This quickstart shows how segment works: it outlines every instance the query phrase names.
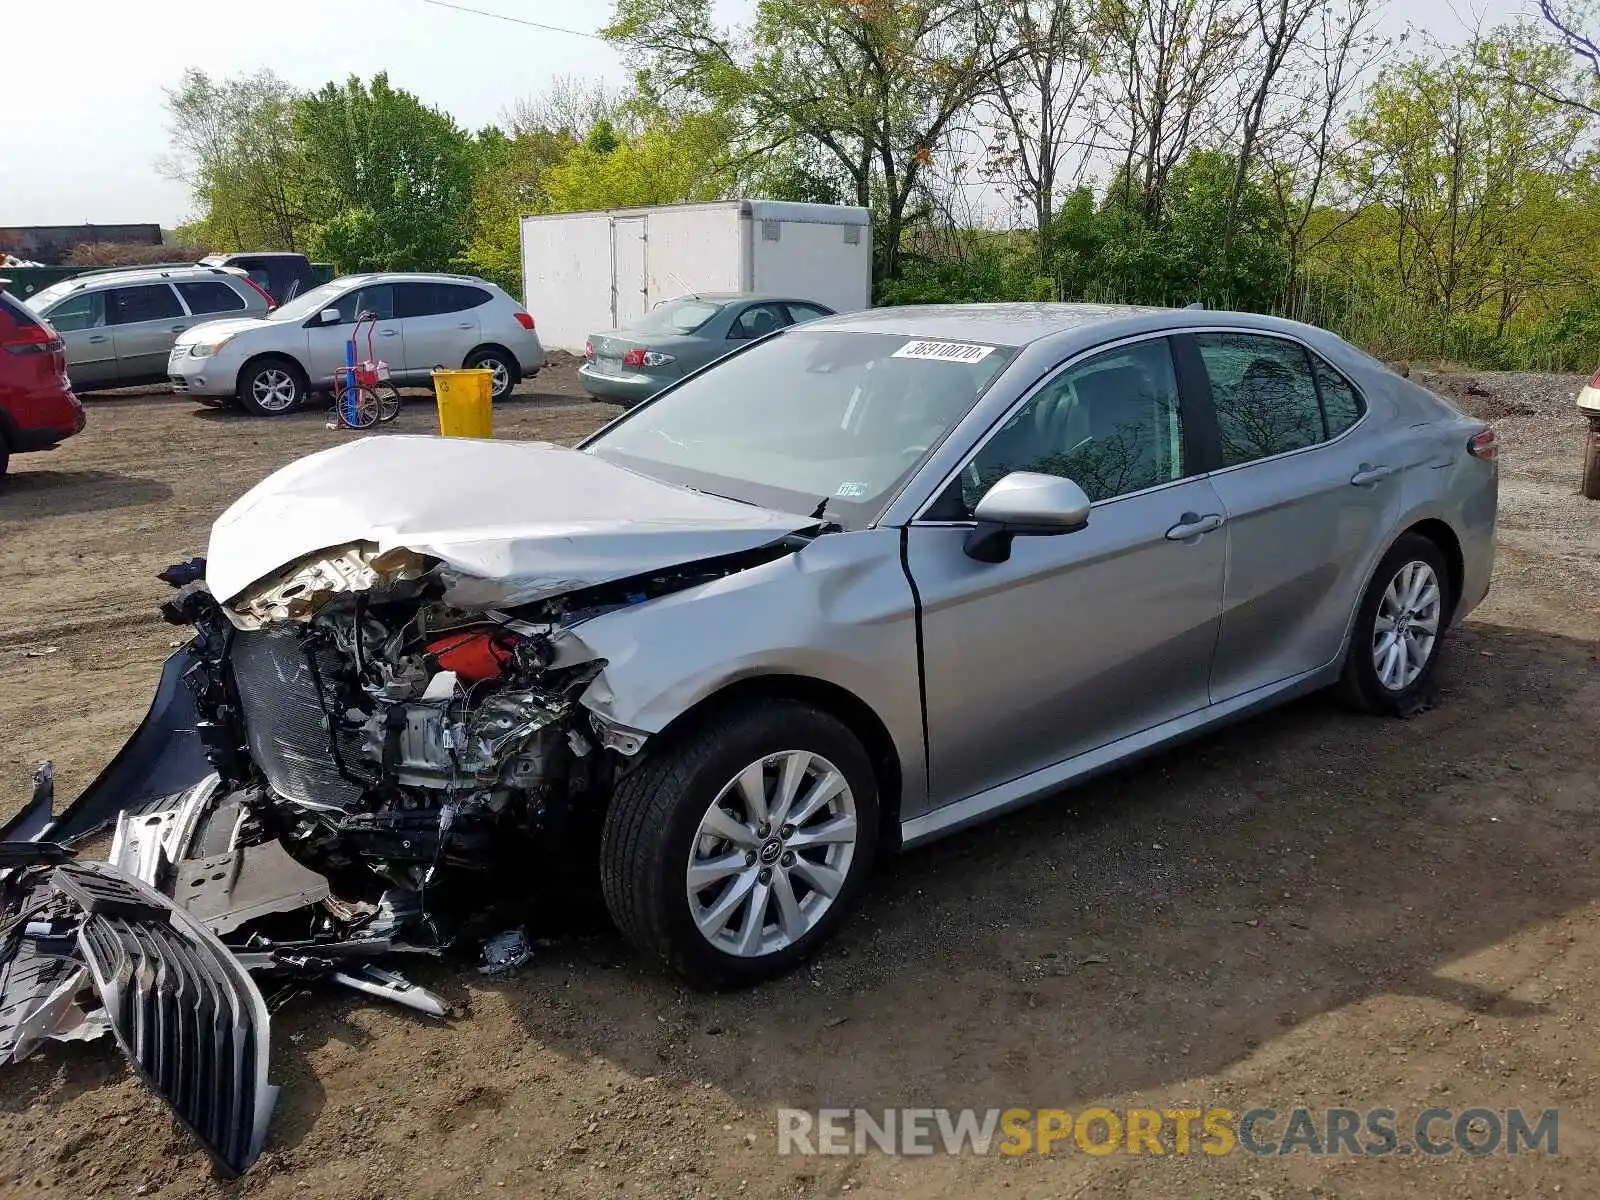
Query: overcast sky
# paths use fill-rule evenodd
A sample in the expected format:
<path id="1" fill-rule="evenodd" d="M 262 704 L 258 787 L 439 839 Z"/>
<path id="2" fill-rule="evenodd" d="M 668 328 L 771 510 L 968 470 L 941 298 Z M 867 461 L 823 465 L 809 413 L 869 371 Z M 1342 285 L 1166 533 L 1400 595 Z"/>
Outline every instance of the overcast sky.
<path id="1" fill-rule="evenodd" d="M 191 64 L 219 77 L 268 66 L 295 85 L 310 89 L 353 73 L 366 77 L 386 68 L 393 82 L 450 113 L 468 130 L 496 121 L 511 99 L 540 92 L 550 78 L 563 73 L 625 82 L 626 73 L 613 49 L 595 38 L 547 31 L 412 0 L 156 0 L 13 4 L 5 4 L 3 78 L 10 115 L 0 156 L 0 226 L 155 221 L 171 226 L 191 215 L 187 189 L 157 173 L 158 161 L 169 151 L 162 92 Z M 1398 34 L 1410 21 L 1444 39 L 1462 27 L 1461 14 L 1492 22 L 1521 10 L 1526 0 L 1390 0 L 1389 29 Z M 460 0 L 463 6 L 590 32 L 609 19 L 612 0 Z M 731 22 L 750 10 L 752 0 L 717 0 L 720 15 Z"/>

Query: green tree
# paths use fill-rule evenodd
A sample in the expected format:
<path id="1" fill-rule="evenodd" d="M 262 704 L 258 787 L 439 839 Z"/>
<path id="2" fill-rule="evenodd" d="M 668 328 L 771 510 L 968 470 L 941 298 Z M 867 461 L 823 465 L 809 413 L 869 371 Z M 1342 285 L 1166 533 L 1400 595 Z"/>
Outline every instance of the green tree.
<path id="1" fill-rule="evenodd" d="M 660 117 L 632 139 L 621 138 L 607 121 L 598 122 L 584 142 L 543 173 L 542 182 L 551 211 L 574 211 L 655 205 L 724 197 L 733 178 L 728 152 L 730 128 L 726 117 L 713 114 L 689 114 L 675 122 Z"/>
<path id="2" fill-rule="evenodd" d="M 747 154 L 803 142 L 832 157 L 858 205 L 878 204 L 877 270 L 881 279 L 898 274 L 904 232 L 923 170 L 978 100 L 992 93 L 1000 75 L 1021 52 L 998 35 L 998 14 L 966 0 L 761 0 L 751 25 L 728 31 L 718 29 L 710 0 L 617 0 L 615 19 L 604 33 L 627 52 L 652 96 L 691 96 L 738 117 Z"/>
<path id="3" fill-rule="evenodd" d="M 292 113 L 297 92 L 270 71 L 216 81 L 202 70 L 186 69 L 178 86 L 163 90 L 175 157 L 166 164 L 167 171 L 188 183 L 198 211 L 192 234 L 214 250 L 299 250 L 305 242 L 306 219 L 292 185 L 301 170 L 300 150 L 294 135 Z"/>
<path id="4" fill-rule="evenodd" d="M 456 259 L 467 243 L 472 219 L 474 144 L 449 116 L 392 86 L 383 72 L 368 85 L 353 76 L 341 87 L 331 83 L 294 104 L 294 130 L 302 150 L 304 167 L 299 187 L 303 208 L 313 223 L 313 245 L 320 256 L 333 260 L 345 271 L 442 269 Z"/>
<path id="5" fill-rule="evenodd" d="M 541 128 L 525 129 L 509 135 L 497 127 L 487 127 L 476 136 L 473 155 L 470 233 L 458 263 L 462 270 L 488 278 L 517 295 L 521 292 L 520 224 L 523 215 L 550 211 L 551 204 L 543 182 L 546 171 L 563 161 L 575 146 L 570 134 Z"/>

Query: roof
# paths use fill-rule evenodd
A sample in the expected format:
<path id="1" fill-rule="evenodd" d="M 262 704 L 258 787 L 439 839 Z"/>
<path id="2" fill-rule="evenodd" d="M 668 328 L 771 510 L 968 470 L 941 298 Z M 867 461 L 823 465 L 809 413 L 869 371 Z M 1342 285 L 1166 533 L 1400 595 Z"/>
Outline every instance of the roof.
<path id="1" fill-rule="evenodd" d="M 886 307 L 829 316 L 806 324 L 809 330 L 849 330 L 910 336 L 959 338 L 1012 346 L 1024 345 L 1056 333 L 1118 319 L 1179 310 L 1118 305 L 1035 303 L 1003 303 L 995 304 L 929 305 Z"/>

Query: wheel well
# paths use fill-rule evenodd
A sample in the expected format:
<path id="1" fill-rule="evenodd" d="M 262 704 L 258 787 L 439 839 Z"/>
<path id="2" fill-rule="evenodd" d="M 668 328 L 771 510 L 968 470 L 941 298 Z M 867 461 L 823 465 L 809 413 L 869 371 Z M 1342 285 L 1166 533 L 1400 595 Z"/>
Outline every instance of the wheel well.
<path id="1" fill-rule="evenodd" d="M 1440 550 L 1445 560 L 1452 603 L 1451 618 L 1460 601 L 1464 578 L 1464 560 L 1459 540 L 1453 529 L 1442 520 L 1429 519 L 1418 523 L 1404 532 L 1423 536 L 1434 543 Z"/>
<path id="2" fill-rule="evenodd" d="M 762 700 L 781 699 L 803 702 L 838 719 L 861 741 L 871 760 L 879 791 L 882 825 L 880 845 L 887 849 L 898 846 L 902 779 L 901 766 L 891 735 L 874 710 L 853 693 L 837 685 L 810 677 L 770 673 L 737 681 L 708 696 L 680 714 L 650 740 L 672 737 L 727 708 L 744 707 Z"/>
<path id="3" fill-rule="evenodd" d="M 243 384 L 253 370 L 266 361 L 273 360 L 285 363 L 296 372 L 308 392 L 311 386 L 309 377 L 303 366 L 291 354 L 269 351 L 256 354 L 248 359 L 240 368 L 236 378 L 236 389 Z"/>
<path id="4" fill-rule="evenodd" d="M 493 351 L 503 356 L 512 375 L 514 383 L 520 380 L 521 374 L 520 364 L 516 356 L 507 348 L 497 343 L 484 343 L 476 346 L 465 356 L 463 363 L 470 361 L 476 354 L 486 351 Z"/>

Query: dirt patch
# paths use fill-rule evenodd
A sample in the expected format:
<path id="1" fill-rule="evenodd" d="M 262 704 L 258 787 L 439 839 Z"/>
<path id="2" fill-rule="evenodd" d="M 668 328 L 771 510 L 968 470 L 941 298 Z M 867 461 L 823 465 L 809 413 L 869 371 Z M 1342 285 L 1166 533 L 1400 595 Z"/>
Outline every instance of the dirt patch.
<path id="1" fill-rule="evenodd" d="M 536 965 L 503 982 L 437 965 L 417 973 L 469 1013 L 445 1025 L 338 992 L 294 996 L 275 1014 L 273 1078 L 284 1086 L 265 1158 L 245 1180 L 224 1184 L 107 1045 L 50 1048 L 5 1075 L 0 1091 L 0 1195 L 213 1197 L 774 1196 L 1319 1198 L 1595 1195 L 1600 1045 L 1591 1033 L 1600 979 L 1600 507 L 1576 498 L 1582 426 L 1570 406 L 1573 377 L 1509 387 L 1480 374 L 1487 398 L 1445 380 L 1458 399 L 1505 404 L 1501 546 L 1492 596 L 1448 647 L 1439 706 L 1407 723 L 1361 719 L 1315 697 L 883 867 L 857 919 L 811 969 L 749 993 L 706 997 L 648 971 L 604 928 L 542 946 Z M 0 506 L 0 814 L 15 810 L 35 759 L 55 757 L 63 796 L 74 795 L 137 724 L 176 632 L 159 622 L 157 569 L 203 550 L 210 519 L 268 470 L 341 439 L 317 414 L 264 423 L 150 393 L 90 401 L 90 428 L 54 454 L 18 457 Z M 787 1158 L 776 1154 L 776 1106 L 1087 1106 L 1390 1106 L 1407 1120 L 1425 1107 L 1560 1107 L 1561 1155 L 1476 1158 L 1139 1157 Z M 582 399 L 570 362 L 546 372 L 496 413 L 497 434 L 571 442 L 616 411 Z M 416 405 L 392 432 L 430 429 L 428 409 Z"/>

